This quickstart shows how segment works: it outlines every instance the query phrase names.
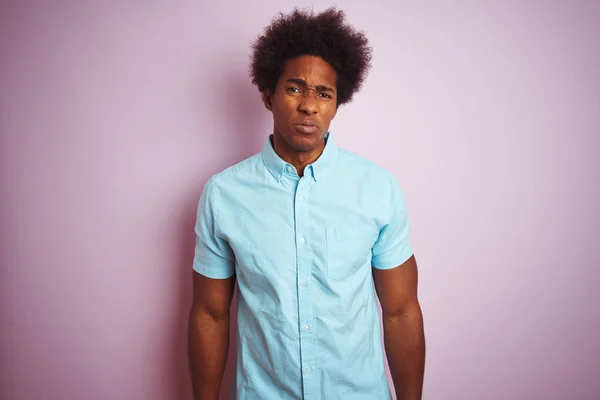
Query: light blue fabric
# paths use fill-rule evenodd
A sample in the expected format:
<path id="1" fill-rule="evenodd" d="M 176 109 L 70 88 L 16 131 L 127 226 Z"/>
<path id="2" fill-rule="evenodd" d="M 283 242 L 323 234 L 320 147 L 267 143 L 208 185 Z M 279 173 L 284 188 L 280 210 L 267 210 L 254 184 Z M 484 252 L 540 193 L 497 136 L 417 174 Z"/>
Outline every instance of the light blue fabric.
<path id="1" fill-rule="evenodd" d="M 371 268 L 388 269 L 400 265 L 413 254 L 409 243 L 409 223 L 404 199 L 399 186 L 392 174 L 361 157 L 338 148 L 328 133 L 326 146 L 318 160 L 306 167 L 303 178 L 299 178 L 294 168 L 278 157 L 268 139 L 262 152 L 213 176 L 205 186 L 198 207 L 194 270 L 208 277 L 220 279 L 237 274 L 238 290 L 238 321 L 236 386 L 232 397 L 236 399 L 283 400 L 287 399 L 324 400 L 384 400 L 392 399 L 385 375 L 380 325 Z"/>

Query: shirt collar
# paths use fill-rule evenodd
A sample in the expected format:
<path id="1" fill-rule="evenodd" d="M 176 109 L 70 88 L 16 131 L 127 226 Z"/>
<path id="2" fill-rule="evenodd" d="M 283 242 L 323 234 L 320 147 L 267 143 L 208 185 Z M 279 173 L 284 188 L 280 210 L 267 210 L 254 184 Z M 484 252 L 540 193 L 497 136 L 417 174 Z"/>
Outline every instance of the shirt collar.
<path id="1" fill-rule="evenodd" d="M 325 176 L 335 165 L 337 161 L 338 152 L 338 148 L 332 136 L 328 131 L 324 137 L 326 141 L 325 147 L 319 158 L 314 162 L 305 168 L 305 173 L 311 173 L 314 180 L 317 181 Z M 265 144 L 261 153 L 264 162 L 267 168 L 276 180 L 281 181 L 284 174 L 286 166 L 290 164 L 280 158 L 274 150 L 271 141 L 272 133 L 267 139 Z"/>

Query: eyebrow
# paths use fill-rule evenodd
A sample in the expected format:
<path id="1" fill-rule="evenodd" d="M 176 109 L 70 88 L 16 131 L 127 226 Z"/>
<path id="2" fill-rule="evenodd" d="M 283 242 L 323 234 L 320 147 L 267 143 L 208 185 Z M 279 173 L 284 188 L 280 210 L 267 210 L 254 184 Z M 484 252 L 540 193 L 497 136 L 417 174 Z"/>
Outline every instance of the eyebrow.
<path id="1" fill-rule="evenodd" d="M 307 87 L 308 87 L 308 85 L 306 81 L 302 79 L 298 78 L 291 78 L 286 81 L 289 83 L 294 83 L 300 86 Z M 330 92 L 335 93 L 334 89 L 325 85 L 316 85 L 315 87 L 317 91 L 326 92 Z"/>

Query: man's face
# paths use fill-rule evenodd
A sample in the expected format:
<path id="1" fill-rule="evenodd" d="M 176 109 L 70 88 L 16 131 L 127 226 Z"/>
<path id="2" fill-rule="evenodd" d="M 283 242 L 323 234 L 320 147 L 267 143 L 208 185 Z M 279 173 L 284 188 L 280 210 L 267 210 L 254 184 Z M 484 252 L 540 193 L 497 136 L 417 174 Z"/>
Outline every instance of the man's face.
<path id="1" fill-rule="evenodd" d="M 305 55 L 285 61 L 284 69 L 273 94 L 265 92 L 263 97 L 266 107 L 272 111 L 274 119 L 274 134 L 279 136 L 280 142 L 285 146 L 297 152 L 308 152 L 318 147 L 321 143 L 337 110 L 337 89 L 336 85 L 337 75 L 334 69 L 320 57 Z"/>

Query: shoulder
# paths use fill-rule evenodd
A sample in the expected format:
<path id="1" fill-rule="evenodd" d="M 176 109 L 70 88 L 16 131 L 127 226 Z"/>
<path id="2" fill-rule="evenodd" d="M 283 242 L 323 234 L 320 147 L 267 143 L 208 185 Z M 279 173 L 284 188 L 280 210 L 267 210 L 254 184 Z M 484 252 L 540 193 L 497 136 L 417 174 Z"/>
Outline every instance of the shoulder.
<path id="1" fill-rule="evenodd" d="M 361 180 L 364 184 L 375 185 L 381 188 L 384 187 L 395 187 L 398 183 L 393 173 L 387 169 L 379 165 L 375 162 L 367 158 L 343 149 L 339 149 L 338 154 L 338 159 L 340 166 L 346 171 L 350 172 L 355 176 Z"/>
<path id="2" fill-rule="evenodd" d="M 260 152 L 238 163 L 228 167 L 212 176 L 209 181 L 213 185 L 219 186 L 222 184 L 226 184 L 230 182 L 235 181 L 242 177 L 246 177 L 246 175 L 254 173 L 262 161 L 260 154 Z"/>
<path id="3" fill-rule="evenodd" d="M 217 173 L 212 175 L 205 184 L 204 189 L 210 197 L 218 196 L 219 199 L 219 194 L 225 192 L 237 191 L 240 187 L 244 187 L 243 182 L 246 182 L 253 177 L 255 177 L 262 159 L 260 153 L 252 156 L 236 164 L 232 165 Z"/>

